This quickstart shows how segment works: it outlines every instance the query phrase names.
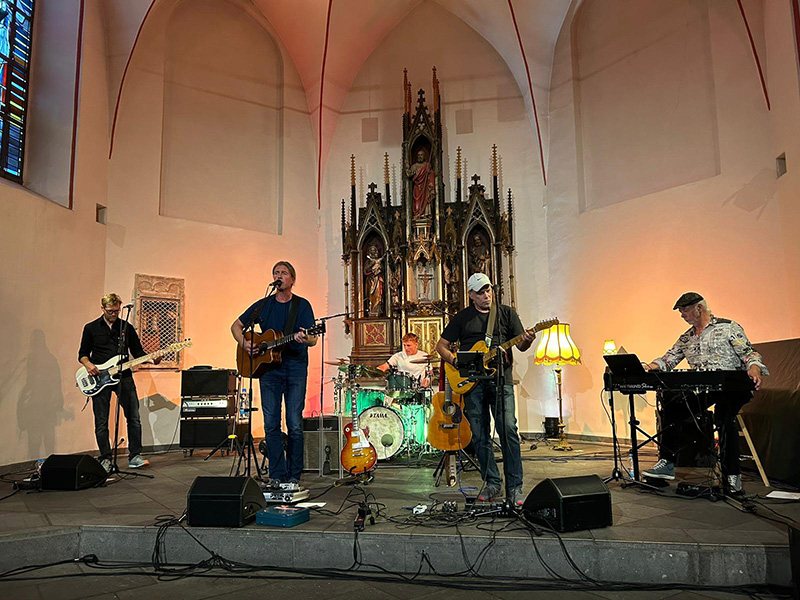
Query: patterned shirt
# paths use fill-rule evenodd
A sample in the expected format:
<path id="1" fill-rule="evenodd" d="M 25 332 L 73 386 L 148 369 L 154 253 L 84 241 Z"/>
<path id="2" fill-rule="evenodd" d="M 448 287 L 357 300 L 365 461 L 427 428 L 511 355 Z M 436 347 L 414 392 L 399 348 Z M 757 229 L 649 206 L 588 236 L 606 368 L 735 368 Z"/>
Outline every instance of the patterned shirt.
<path id="1" fill-rule="evenodd" d="M 753 365 L 758 365 L 763 375 L 769 374 L 760 354 L 752 347 L 741 325 L 728 319 L 718 318 L 712 315 L 710 322 L 698 336 L 692 327 L 682 334 L 670 350 L 660 358 L 653 360 L 662 371 L 672 371 L 685 357 L 691 369 L 718 370 L 747 370 Z"/>

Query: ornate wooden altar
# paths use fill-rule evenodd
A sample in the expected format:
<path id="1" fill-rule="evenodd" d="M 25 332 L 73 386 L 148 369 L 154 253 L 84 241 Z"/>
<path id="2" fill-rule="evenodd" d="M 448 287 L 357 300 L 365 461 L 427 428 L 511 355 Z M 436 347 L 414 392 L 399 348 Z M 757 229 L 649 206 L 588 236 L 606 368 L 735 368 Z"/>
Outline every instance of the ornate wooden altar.
<path id="1" fill-rule="evenodd" d="M 468 303 L 466 281 L 473 272 L 484 272 L 496 283 L 501 301 L 516 306 L 515 296 L 512 192 L 509 188 L 506 200 L 501 197 L 498 182 L 497 146 L 492 146 L 492 186 L 490 198 L 476 173 L 468 187 L 466 200 L 462 198 L 462 166 L 461 147 L 457 148 L 455 193 L 451 200 L 446 197 L 443 167 L 441 101 L 435 66 L 432 79 L 433 111 L 429 111 L 423 89 L 418 90 L 416 105 L 412 107 L 411 87 L 405 69 L 403 86 L 404 96 L 401 199 L 396 204 L 390 196 L 389 153 L 384 154 L 384 194 L 371 182 L 363 206 L 359 206 L 356 195 L 355 156 L 351 156 L 351 189 L 349 210 L 342 199 L 341 218 L 346 310 L 354 315 L 345 322 L 346 331 L 353 335 L 352 361 L 377 365 L 400 348 L 402 335 L 409 330 L 417 333 L 422 351 L 432 353 L 447 319 Z"/>

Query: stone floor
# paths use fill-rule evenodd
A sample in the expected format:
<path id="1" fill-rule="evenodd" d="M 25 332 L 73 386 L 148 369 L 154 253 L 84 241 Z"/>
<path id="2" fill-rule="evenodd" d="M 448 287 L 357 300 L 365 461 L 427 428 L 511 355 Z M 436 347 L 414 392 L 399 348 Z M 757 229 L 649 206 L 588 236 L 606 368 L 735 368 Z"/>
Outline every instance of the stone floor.
<path id="1" fill-rule="evenodd" d="M 167 582 L 158 580 L 151 569 L 105 577 L 86 565 L 71 564 L 29 575 L 46 578 L 38 581 L 0 581 L 0 598 L 124 598 L 128 597 L 213 598 L 243 598 L 282 591 L 303 596 L 307 600 L 319 597 L 333 598 L 357 593 L 362 598 L 424 597 L 429 598 L 534 598 L 546 594 L 551 598 L 731 598 L 740 596 L 719 591 L 652 590 L 648 591 L 540 590 L 528 581 L 525 591 L 516 591 L 513 584 L 491 589 L 476 584 L 474 578 L 459 585 L 478 589 L 455 589 L 400 583 L 394 577 L 365 581 L 362 573 L 348 581 L 321 577 L 286 578 L 292 575 L 276 573 L 272 579 L 236 578 L 191 578 Z M 187 491 L 197 475 L 228 475 L 235 466 L 233 457 L 215 456 L 205 462 L 206 451 L 199 451 L 187 458 L 180 451 L 149 456 L 152 466 L 144 470 L 155 478 L 122 478 L 103 487 L 73 492 L 19 492 L 0 502 L 0 535 L 25 535 L 84 525 L 152 526 L 160 515 L 181 515 L 186 505 Z M 768 490 L 751 476 L 745 478 L 745 487 L 756 514 L 722 501 L 690 500 L 674 494 L 675 484 L 658 494 L 610 482 L 614 523 L 612 527 L 564 534 L 564 538 L 719 545 L 738 544 L 785 547 L 789 544 L 785 526 L 775 520 L 788 519 L 800 520 L 800 504 L 764 500 Z M 367 525 L 367 531 L 453 535 L 452 528 L 431 528 L 432 523 L 411 516 L 411 507 L 437 500 L 455 500 L 462 509 L 464 494 L 474 494 L 481 482 L 476 471 L 463 472 L 459 489 L 433 486 L 434 458 L 403 457 L 388 463 L 380 463 L 373 482 L 363 488 L 380 507 L 374 525 Z M 609 446 L 577 443 L 572 453 L 559 453 L 541 442 L 535 450 L 525 443 L 523 454 L 526 492 L 542 479 L 585 474 L 610 475 L 613 465 Z M 324 512 L 312 512 L 311 520 L 295 528 L 323 532 L 350 532 L 357 507 L 347 500 L 364 494 L 352 487 L 332 487 L 333 477 L 321 478 L 309 472 L 302 481 L 325 506 Z M 460 534 L 491 536 L 497 522 L 475 521 L 459 526 Z M 709 474 L 704 469 L 678 471 L 680 478 L 703 484 Z M 0 483 L 0 498 L 11 491 L 10 486 Z M 502 535 L 529 535 L 512 529 Z M 641 465 L 649 465 L 653 458 L 644 456 Z M 5 478 L 19 478 L 4 468 Z"/>

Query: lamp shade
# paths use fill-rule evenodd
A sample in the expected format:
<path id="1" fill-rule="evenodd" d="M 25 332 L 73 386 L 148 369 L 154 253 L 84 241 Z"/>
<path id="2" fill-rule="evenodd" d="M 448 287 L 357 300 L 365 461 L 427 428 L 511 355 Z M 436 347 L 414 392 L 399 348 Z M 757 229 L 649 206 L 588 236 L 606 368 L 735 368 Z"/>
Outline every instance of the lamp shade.
<path id="1" fill-rule="evenodd" d="M 536 350 L 534 364 L 550 365 L 581 364 L 580 352 L 570 336 L 570 324 L 560 323 L 555 325 L 543 332 L 538 346 Z"/>
<path id="2" fill-rule="evenodd" d="M 604 340 L 603 353 L 605 355 L 612 355 L 617 354 L 617 350 L 616 345 L 614 340 Z"/>

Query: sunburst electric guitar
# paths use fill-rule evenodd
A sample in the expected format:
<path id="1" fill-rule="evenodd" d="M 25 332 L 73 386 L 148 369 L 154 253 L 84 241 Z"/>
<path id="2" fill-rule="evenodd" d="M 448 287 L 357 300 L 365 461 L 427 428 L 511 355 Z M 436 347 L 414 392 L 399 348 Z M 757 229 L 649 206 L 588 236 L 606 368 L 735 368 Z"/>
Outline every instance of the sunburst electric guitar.
<path id="1" fill-rule="evenodd" d="M 150 354 L 119 364 L 119 354 L 96 367 L 101 372 L 97 375 L 90 375 L 85 367 L 80 367 L 76 373 L 76 385 L 85 396 L 93 396 L 99 393 L 104 388 L 118 383 L 120 372 L 134 367 L 148 361 L 165 355 L 171 352 L 177 352 L 192 345 L 192 341 L 188 339 L 182 342 L 178 342 Z"/>
<path id="2" fill-rule="evenodd" d="M 353 390 L 349 390 L 351 403 L 352 423 L 345 425 L 343 435 L 346 441 L 340 455 L 340 459 L 343 469 L 352 475 L 366 474 L 374 468 L 377 462 L 377 453 L 375 448 L 368 438 L 368 431 L 359 427 L 357 408 L 357 393 Z M 349 369 L 353 369 L 356 365 L 351 365 Z"/>
<path id="3" fill-rule="evenodd" d="M 450 364 L 446 362 L 445 367 L 446 375 L 454 393 L 463 395 L 472 390 L 476 383 L 475 381 L 470 381 L 466 378 L 461 376 L 458 370 Z M 473 352 L 480 352 L 484 354 L 483 361 L 488 374 L 493 374 L 496 369 L 490 368 L 491 362 L 496 356 L 497 348 L 489 349 L 483 340 L 474 344 L 470 351 Z M 526 330 L 526 333 L 537 333 L 559 323 L 557 318 L 550 319 L 541 321 L 533 327 Z M 524 334 L 520 334 L 498 347 L 504 351 L 520 342 Z"/>

